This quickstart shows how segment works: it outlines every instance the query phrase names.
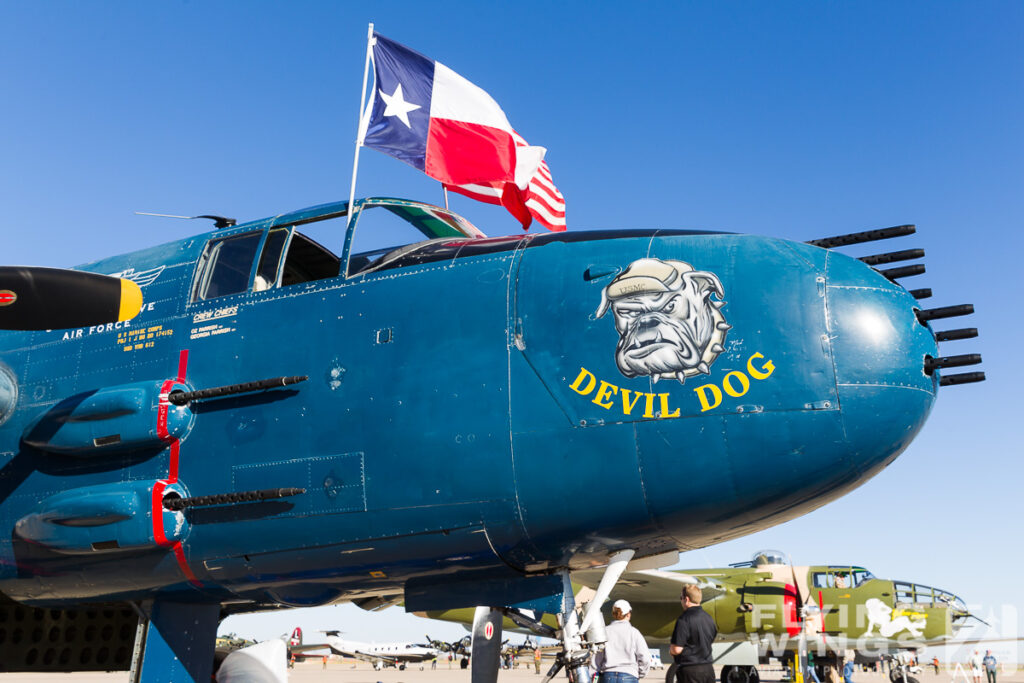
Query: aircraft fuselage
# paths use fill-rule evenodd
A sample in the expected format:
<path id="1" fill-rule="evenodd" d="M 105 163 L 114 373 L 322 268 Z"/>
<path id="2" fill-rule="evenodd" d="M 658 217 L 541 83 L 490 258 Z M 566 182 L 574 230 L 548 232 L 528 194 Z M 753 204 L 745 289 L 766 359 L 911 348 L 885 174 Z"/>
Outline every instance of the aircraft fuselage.
<path id="1" fill-rule="evenodd" d="M 264 254 L 273 233 L 299 222 L 286 214 L 86 265 L 91 272 L 143 274 L 144 312 L 128 323 L 102 327 L 0 335 L 0 356 L 17 394 L 0 429 L 0 589 L 18 601 L 52 605 L 174 594 L 238 605 L 305 605 L 400 594 L 407 581 L 458 581 L 460 576 L 521 576 L 598 564 L 617 548 L 636 548 L 638 557 L 717 543 L 799 516 L 865 481 L 905 449 L 923 424 L 936 396 L 937 377 L 923 372 L 924 357 L 937 354 L 931 330 L 916 320 L 914 297 L 861 262 L 821 248 L 758 236 L 664 231 L 597 232 L 479 240 L 455 239 L 419 250 L 388 268 L 289 284 L 258 285 L 260 258 L 247 263 L 242 292 L 196 299 L 213 241 L 249 236 Z M 173 405 L 166 394 L 284 376 L 309 378 L 286 387 Z M 214 496 L 284 487 L 306 492 L 257 502 L 229 502 L 169 512 L 162 498 Z M 467 604 L 490 604 L 469 591 Z"/>

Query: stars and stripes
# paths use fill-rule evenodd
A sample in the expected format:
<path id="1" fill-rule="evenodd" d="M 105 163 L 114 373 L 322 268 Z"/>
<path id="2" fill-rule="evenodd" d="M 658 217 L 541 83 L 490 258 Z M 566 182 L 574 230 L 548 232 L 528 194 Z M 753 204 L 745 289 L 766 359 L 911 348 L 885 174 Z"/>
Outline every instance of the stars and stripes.
<path id="1" fill-rule="evenodd" d="M 542 160 L 529 182 L 525 191 L 520 191 L 517 186 L 508 187 L 509 183 L 500 182 L 459 185 L 445 184 L 446 189 L 485 203 L 504 206 L 521 223 L 524 230 L 529 228 L 532 220 L 536 220 L 551 231 L 566 231 L 565 204 L 564 197 L 554 184 L 549 166 Z M 513 131 L 517 147 L 527 145 L 526 141 Z"/>

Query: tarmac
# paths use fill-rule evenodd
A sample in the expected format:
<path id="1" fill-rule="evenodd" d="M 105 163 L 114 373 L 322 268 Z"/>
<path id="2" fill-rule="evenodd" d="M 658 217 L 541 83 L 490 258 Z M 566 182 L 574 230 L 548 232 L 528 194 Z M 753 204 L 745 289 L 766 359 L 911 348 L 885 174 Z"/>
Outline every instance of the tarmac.
<path id="1" fill-rule="evenodd" d="M 320 660 L 297 663 L 290 671 L 290 683 L 330 682 L 335 683 L 470 683 L 470 672 L 454 666 L 449 670 L 446 662 L 439 662 L 437 670 L 432 670 L 427 664 L 422 671 L 417 664 L 402 671 L 392 668 L 377 671 L 367 664 L 328 660 L 326 670 Z M 0 674 L 0 683 L 24 682 L 29 683 L 126 683 L 129 673 L 123 671 L 102 673 L 85 672 L 71 673 L 16 673 Z M 532 664 L 527 667 L 525 662 L 517 668 L 499 671 L 498 683 L 539 683 L 542 677 L 535 674 Z M 958 672 L 941 669 L 937 676 L 930 667 L 919 678 L 919 683 L 974 683 Z M 1024 667 L 1011 671 L 999 671 L 996 683 L 1024 683 Z M 888 683 L 888 677 L 879 673 L 857 672 L 853 678 L 854 683 Z M 764 683 L 778 683 L 782 677 L 781 668 L 760 667 L 761 679 Z M 653 683 L 664 682 L 664 670 L 652 670 L 644 680 Z M 556 683 L 565 682 L 564 673 L 554 679 Z M 543 671 L 550 665 L 545 661 Z"/>

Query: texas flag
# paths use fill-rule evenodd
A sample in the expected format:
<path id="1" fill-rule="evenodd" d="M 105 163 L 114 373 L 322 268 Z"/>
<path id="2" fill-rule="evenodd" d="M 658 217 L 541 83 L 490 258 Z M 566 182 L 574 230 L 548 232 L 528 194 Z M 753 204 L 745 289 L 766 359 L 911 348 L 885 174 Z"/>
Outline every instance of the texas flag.
<path id="1" fill-rule="evenodd" d="M 374 32 L 372 53 L 376 78 L 374 98 L 361 143 L 402 160 L 443 183 L 452 190 L 482 201 L 505 206 L 527 229 L 534 218 L 551 230 L 565 230 L 565 200 L 551 181 L 550 171 L 543 159 L 546 148 L 529 145 L 513 130 L 500 106 L 484 91 L 447 67 Z"/>

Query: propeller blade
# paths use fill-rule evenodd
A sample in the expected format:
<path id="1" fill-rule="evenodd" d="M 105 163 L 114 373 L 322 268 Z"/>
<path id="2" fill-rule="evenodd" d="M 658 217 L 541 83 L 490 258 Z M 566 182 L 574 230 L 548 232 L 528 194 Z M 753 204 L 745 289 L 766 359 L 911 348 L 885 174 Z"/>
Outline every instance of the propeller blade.
<path id="1" fill-rule="evenodd" d="M 36 267 L 0 266 L 0 330 L 45 330 L 90 326 L 127 320 L 138 314 L 142 305 L 142 293 L 137 284 L 130 280 L 81 271 Z"/>
<path id="2" fill-rule="evenodd" d="M 797 610 L 798 620 L 803 623 L 804 617 L 803 615 L 804 611 L 804 598 L 801 592 L 799 583 L 797 579 L 795 568 L 790 558 L 789 566 L 791 570 L 793 584 L 796 594 Z"/>
<path id="3" fill-rule="evenodd" d="M 503 612 L 499 609 L 482 606 L 478 606 L 475 612 L 472 632 L 471 653 L 471 683 L 496 683 L 498 674 L 501 650 Z"/>

